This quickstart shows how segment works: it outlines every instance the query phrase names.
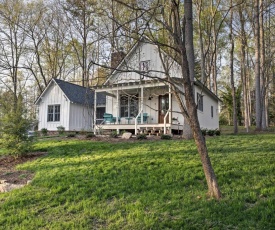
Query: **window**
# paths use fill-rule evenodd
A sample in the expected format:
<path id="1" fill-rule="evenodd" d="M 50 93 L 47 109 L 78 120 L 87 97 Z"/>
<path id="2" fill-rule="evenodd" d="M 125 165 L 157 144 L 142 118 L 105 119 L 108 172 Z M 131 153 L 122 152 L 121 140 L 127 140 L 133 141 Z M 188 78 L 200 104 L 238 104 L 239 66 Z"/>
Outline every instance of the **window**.
<path id="1" fill-rule="evenodd" d="M 212 105 L 211 107 L 211 118 L 215 117 L 214 116 L 214 109 Z"/>
<path id="2" fill-rule="evenodd" d="M 197 94 L 197 109 L 201 111 L 203 111 L 203 95 L 198 93 Z"/>
<path id="3" fill-rule="evenodd" d="M 48 122 L 52 121 L 55 122 L 60 121 L 60 105 L 48 105 Z"/>
<path id="4" fill-rule="evenodd" d="M 120 98 L 120 116 L 123 117 L 136 117 L 138 113 L 138 95 L 121 95 Z"/>
<path id="5" fill-rule="evenodd" d="M 140 71 L 144 72 L 148 72 L 149 70 L 150 61 L 148 60 L 146 61 L 140 61 L 140 67 L 139 65 Z"/>
<path id="6" fill-rule="evenodd" d="M 97 107 L 96 110 L 96 124 L 101 124 L 101 123 L 103 120 L 104 113 L 106 112 L 106 108 L 104 107 Z"/>

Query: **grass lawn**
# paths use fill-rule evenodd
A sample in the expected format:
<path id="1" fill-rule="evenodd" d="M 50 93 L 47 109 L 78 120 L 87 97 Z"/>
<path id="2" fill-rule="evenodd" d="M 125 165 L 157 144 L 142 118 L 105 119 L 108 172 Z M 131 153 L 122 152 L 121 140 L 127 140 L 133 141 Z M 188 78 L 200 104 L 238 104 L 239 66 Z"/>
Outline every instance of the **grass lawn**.
<path id="1" fill-rule="evenodd" d="M 26 163 L 18 168 L 33 171 L 37 174 L 32 183 L 21 189 L 0 195 L 0 229 L 140 229 L 275 229 L 275 134 L 270 134 L 255 135 L 227 135 L 207 139 L 210 155 L 223 195 L 223 199 L 219 201 L 206 198 L 207 188 L 198 154 L 192 141 L 179 141 L 171 140 L 155 142 L 145 141 L 130 143 L 109 143 L 73 140 L 40 141 L 35 145 L 36 150 L 48 150 L 48 155 L 35 161 Z"/>

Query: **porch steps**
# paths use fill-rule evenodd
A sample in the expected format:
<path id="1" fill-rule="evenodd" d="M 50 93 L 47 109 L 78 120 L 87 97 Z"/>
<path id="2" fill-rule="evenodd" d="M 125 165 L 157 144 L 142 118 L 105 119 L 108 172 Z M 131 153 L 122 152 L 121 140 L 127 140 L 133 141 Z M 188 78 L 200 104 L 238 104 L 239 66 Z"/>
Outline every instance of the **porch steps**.
<path id="1" fill-rule="evenodd" d="M 149 135 L 154 135 L 159 136 L 163 134 L 164 134 L 164 128 L 160 127 L 161 128 L 151 127 L 144 127 L 146 128 L 141 128 L 137 131 L 139 131 L 139 134 L 145 134 L 151 136 Z M 172 131 L 168 128 L 166 129 L 167 133 L 169 133 Z"/>

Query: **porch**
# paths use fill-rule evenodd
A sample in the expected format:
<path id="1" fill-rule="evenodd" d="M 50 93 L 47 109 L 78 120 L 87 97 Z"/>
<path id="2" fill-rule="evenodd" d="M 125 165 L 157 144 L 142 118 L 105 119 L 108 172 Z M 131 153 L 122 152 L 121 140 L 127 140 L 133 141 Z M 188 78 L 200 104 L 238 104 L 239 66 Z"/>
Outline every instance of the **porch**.
<path id="1" fill-rule="evenodd" d="M 107 86 L 106 85 L 95 88 L 95 101 L 97 92 L 105 92 L 107 96 L 106 99 L 106 109 L 105 114 L 107 114 L 108 119 L 96 116 L 96 109 L 95 107 L 94 120 L 94 131 L 99 132 L 102 130 L 115 130 L 118 132 L 125 130 L 126 131 L 130 131 L 135 134 L 143 133 L 150 134 L 166 134 L 179 133 L 183 130 L 184 120 L 180 113 L 176 102 L 173 98 L 170 86 L 160 81 L 154 80 L 148 81 L 130 82 L 126 83 L 114 84 Z"/>
<path id="2" fill-rule="evenodd" d="M 183 129 L 183 125 L 179 124 L 153 124 L 136 124 L 138 125 L 132 124 L 107 124 L 101 123 L 103 124 L 97 124 L 96 127 L 96 131 L 94 132 L 100 133 L 102 129 L 103 130 L 117 131 L 118 133 L 121 131 L 127 131 L 131 132 L 132 131 L 136 134 L 140 134 L 142 133 L 150 135 L 172 134 L 172 129 L 174 134 L 181 134 L 181 133 Z"/>

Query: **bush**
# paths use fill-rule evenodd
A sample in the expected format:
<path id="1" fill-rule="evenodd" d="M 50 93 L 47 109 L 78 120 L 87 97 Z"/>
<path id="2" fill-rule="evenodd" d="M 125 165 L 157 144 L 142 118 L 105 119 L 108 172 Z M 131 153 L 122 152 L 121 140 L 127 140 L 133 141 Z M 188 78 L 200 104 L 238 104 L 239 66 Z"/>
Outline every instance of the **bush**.
<path id="1" fill-rule="evenodd" d="M 19 155 L 23 155 L 28 152 L 32 150 L 32 139 L 28 137 L 28 131 L 30 127 L 31 121 L 26 118 L 26 110 L 24 107 L 23 98 L 19 95 L 17 99 L 16 103 L 12 103 L 8 100 L 1 100 L 1 113 L 0 122 L 1 124 L 0 129 L 1 137 L 0 144 L 8 150 L 9 154 L 18 156 Z"/>
<path id="2" fill-rule="evenodd" d="M 96 135 L 93 133 L 87 133 L 86 136 L 86 138 L 94 138 Z"/>
<path id="3" fill-rule="evenodd" d="M 202 135 L 205 136 L 207 135 L 207 129 L 201 129 Z"/>
<path id="4" fill-rule="evenodd" d="M 161 135 L 161 139 L 167 140 L 171 140 L 172 138 L 172 136 L 171 135 L 163 134 Z"/>
<path id="5" fill-rule="evenodd" d="M 138 134 L 137 137 L 138 140 L 142 140 L 147 139 L 147 135 L 145 134 Z"/>
<path id="6" fill-rule="evenodd" d="M 64 134 L 65 129 L 66 128 L 62 126 L 58 126 L 57 129 L 57 130 L 59 134 L 60 135 Z"/>
<path id="7" fill-rule="evenodd" d="M 77 135 L 74 133 L 70 133 L 66 136 L 69 138 L 75 137 Z"/>
<path id="8" fill-rule="evenodd" d="M 214 136 L 215 132 L 215 130 L 208 130 L 207 133 L 209 136 Z"/>
<path id="9" fill-rule="evenodd" d="M 221 134 L 221 131 L 218 129 L 215 130 L 215 135 L 218 136 L 222 135 Z"/>
<path id="10" fill-rule="evenodd" d="M 110 137 L 113 138 L 117 138 L 118 136 L 117 131 L 113 131 L 110 133 Z"/>
<path id="11" fill-rule="evenodd" d="M 42 128 L 41 131 L 42 135 L 45 136 L 47 135 L 48 131 L 46 128 Z"/>

